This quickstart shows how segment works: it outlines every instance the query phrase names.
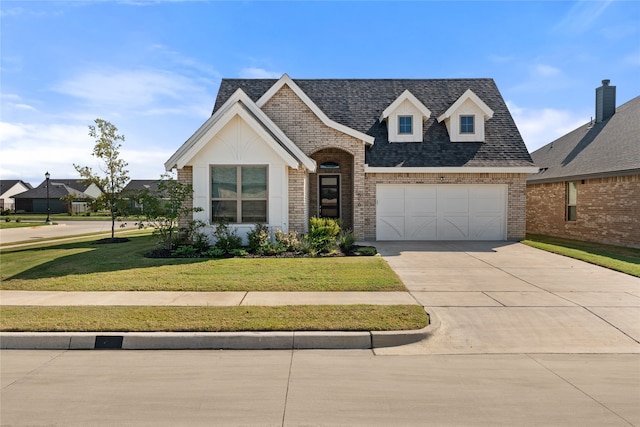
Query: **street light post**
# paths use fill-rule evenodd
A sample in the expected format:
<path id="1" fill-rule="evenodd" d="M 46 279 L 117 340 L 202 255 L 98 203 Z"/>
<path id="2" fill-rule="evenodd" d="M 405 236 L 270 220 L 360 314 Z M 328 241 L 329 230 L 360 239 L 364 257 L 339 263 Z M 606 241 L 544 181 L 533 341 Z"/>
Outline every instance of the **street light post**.
<path id="1" fill-rule="evenodd" d="M 46 203 L 47 209 L 47 217 L 45 222 L 46 224 L 50 224 L 51 223 L 50 216 L 50 210 L 49 191 L 49 183 L 50 175 L 48 171 L 45 173 L 46 183 L 46 189 L 47 205 Z"/>

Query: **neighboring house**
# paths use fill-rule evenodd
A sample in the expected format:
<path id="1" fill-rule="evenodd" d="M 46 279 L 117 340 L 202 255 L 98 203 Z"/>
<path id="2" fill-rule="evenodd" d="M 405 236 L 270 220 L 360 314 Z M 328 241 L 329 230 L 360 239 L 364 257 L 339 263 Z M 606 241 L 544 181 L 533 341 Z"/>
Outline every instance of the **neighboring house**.
<path id="1" fill-rule="evenodd" d="M 13 196 L 24 192 L 28 190 L 33 188 L 32 185 L 21 180 L 0 180 L 0 210 L 15 210 L 15 202 Z"/>
<path id="2" fill-rule="evenodd" d="M 49 178 L 49 185 L 48 200 L 47 197 L 47 179 L 36 187 L 15 196 L 15 212 L 40 213 L 46 213 L 48 204 L 50 213 L 79 213 L 87 211 L 88 207 L 87 202 L 102 194 L 98 188 L 93 184 L 89 184 L 83 180 L 66 179 L 62 180 Z M 72 194 L 73 198 L 70 206 L 66 199 Z"/>
<path id="3" fill-rule="evenodd" d="M 635 98 L 616 108 L 616 86 L 609 86 L 609 80 L 603 80 L 602 86 L 596 89 L 596 110 L 595 119 L 532 153 L 533 159 L 541 171 L 527 178 L 527 232 L 619 245 L 640 247 L 640 97 Z"/>
<path id="4" fill-rule="evenodd" d="M 122 191 L 121 194 L 126 203 L 127 211 L 134 213 L 140 213 L 144 212 L 144 207 L 138 199 L 137 201 L 137 196 L 146 193 L 152 196 L 160 196 L 158 188 L 159 180 L 130 180 Z"/>
<path id="5" fill-rule="evenodd" d="M 492 79 L 384 80 L 293 80 L 285 74 L 281 79 L 222 79 L 212 116 L 187 140 L 165 164 L 167 170 L 176 169 L 181 182 L 194 184 L 193 205 L 204 209 L 192 215 L 210 226 L 221 220 L 233 224 L 242 236 L 258 222 L 284 230 L 306 231 L 309 217 L 316 216 L 339 218 L 359 239 L 398 240 L 491 240 L 522 239 L 525 234 L 525 182 L 527 174 L 537 171 L 503 99 Z"/>

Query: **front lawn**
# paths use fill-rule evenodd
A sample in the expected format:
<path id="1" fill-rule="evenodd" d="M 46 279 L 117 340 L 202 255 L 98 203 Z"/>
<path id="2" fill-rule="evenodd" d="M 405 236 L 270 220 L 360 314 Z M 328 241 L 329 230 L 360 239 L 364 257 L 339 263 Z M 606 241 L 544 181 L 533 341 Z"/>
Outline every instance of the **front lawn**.
<path id="1" fill-rule="evenodd" d="M 640 249 L 589 242 L 580 241 L 556 237 L 528 234 L 522 243 L 540 249 L 577 259 L 605 267 L 631 275 L 640 277 Z"/>
<path id="2" fill-rule="evenodd" d="M 264 258 L 233 258 L 225 259 L 181 258 L 161 259 L 147 258 L 143 255 L 154 247 L 155 239 L 144 231 L 127 234 L 131 241 L 125 243 L 99 244 L 86 240 L 69 243 L 53 243 L 25 249 L 6 249 L 1 251 L 2 267 L 0 274 L 1 289 L 10 290 L 66 291 L 406 291 L 404 285 L 381 257 Z"/>
<path id="3" fill-rule="evenodd" d="M 60 307 L 4 306 L 0 316 L 0 330 L 7 332 L 15 331 L 38 332 L 63 332 L 74 331 L 109 332 L 113 331 L 132 332 L 146 331 L 197 332 L 269 331 L 372 331 L 420 329 L 428 325 L 428 317 L 423 308 L 417 305 L 395 305 L 391 306 L 369 305 L 347 305 L 343 306 L 289 306 L 267 307 L 250 306 L 236 307 L 135 307 L 86 306 Z"/>

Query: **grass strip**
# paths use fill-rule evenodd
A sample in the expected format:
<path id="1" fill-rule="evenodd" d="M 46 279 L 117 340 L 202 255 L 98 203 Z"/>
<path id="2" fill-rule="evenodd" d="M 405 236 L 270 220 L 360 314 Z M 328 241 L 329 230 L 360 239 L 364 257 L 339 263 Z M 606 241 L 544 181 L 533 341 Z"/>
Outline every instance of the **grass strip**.
<path id="1" fill-rule="evenodd" d="M 398 277 L 381 257 L 271 258 L 196 259 L 190 258 L 154 259 L 144 258 L 144 253 L 153 248 L 155 240 L 147 234 L 131 233 L 129 242 L 97 245 L 90 241 L 77 241 L 25 249 L 7 249 L 2 251 L 2 268 L 0 272 L 0 288 L 6 290 L 55 291 L 405 291 L 406 289 Z"/>
<path id="2" fill-rule="evenodd" d="M 45 224 L 41 222 L 7 222 L 0 218 L 0 230 L 5 229 L 22 228 L 26 228 L 44 226 L 48 226 L 48 224 Z"/>
<path id="3" fill-rule="evenodd" d="M 259 306 L 233 307 L 169 307 L 147 306 L 84 306 L 62 307 L 40 306 L 4 306 L 0 312 L 0 331 L 7 332 L 103 332 L 112 331 L 135 332 L 216 332 L 257 331 L 375 331 L 419 329 L 428 326 L 428 316 L 421 306 L 413 305 L 326 305 L 322 306 L 288 306 L 266 307 Z"/>
<path id="4" fill-rule="evenodd" d="M 640 249 L 602 244 L 593 242 L 588 242 L 556 237 L 540 235 L 527 235 L 523 243 L 536 248 L 577 259 L 635 276 L 640 277 Z"/>

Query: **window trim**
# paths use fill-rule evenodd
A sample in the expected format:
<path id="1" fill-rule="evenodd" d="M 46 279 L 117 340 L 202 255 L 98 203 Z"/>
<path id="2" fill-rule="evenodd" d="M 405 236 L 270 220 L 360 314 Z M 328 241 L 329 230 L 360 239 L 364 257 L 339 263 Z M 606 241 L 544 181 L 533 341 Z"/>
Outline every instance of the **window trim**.
<path id="1" fill-rule="evenodd" d="M 566 197 L 565 206 L 566 204 L 565 213 L 565 220 L 568 222 L 573 222 L 577 221 L 577 196 L 578 190 L 577 181 L 568 181 L 565 186 L 566 190 Z M 571 190 L 572 184 L 575 192 L 575 199 L 573 203 L 571 203 Z"/>
<path id="2" fill-rule="evenodd" d="M 265 224 L 269 222 L 269 166 L 265 164 L 244 164 L 240 165 L 228 164 L 209 165 L 209 197 L 210 201 L 209 206 L 210 209 L 209 220 L 212 224 L 221 220 L 214 218 L 213 203 L 216 201 L 236 201 L 236 221 L 229 223 L 234 224 L 253 224 L 260 223 Z M 265 198 L 242 198 L 242 169 L 246 167 L 260 167 L 265 169 Z M 236 168 L 236 198 L 213 197 L 213 172 L 214 168 Z M 242 201 L 265 201 L 265 220 L 256 222 L 255 221 L 249 222 L 242 221 Z"/>
<path id="3" fill-rule="evenodd" d="M 459 117 L 460 124 L 459 130 L 460 134 L 468 135 L 472 135 L 475 134 L 475 115 L 471 114 L 461 114 Z M 462 129 L 467 126 L 469 125 L 467 123 L 466 126 L 463 126 L 463 119 L 467 119 L 470 118 L 471 120 L 471 131 L 466 130 Z"/>
<path id="4" fill-rule="evenodd" d="M 414 124 L 413 121 L 413 115 L 398 115 L 398 135 L 413 135 Z M 410 129 L 409 131 L 402 131 L 402 127 L 401 120 L 403 119 L 409 119 L 409 123 Z"/>

